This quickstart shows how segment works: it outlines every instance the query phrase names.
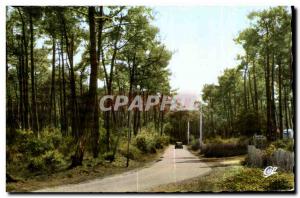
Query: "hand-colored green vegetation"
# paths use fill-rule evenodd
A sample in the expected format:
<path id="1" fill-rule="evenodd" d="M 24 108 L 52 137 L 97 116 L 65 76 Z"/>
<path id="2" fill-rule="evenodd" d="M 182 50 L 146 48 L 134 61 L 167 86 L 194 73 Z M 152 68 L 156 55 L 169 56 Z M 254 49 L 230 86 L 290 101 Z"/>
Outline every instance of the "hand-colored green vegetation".
<path id="1" fill-rule="evenodd" d="M 139 94 L 143 99 L 150 95 L 156 95 L 160 98 L 176 95 L 176 91 L 172 90 L 169 82 L 171 73 L 168 66 L 173 54 L 161 40 L 158 28 L 153 25 L 154 14 L 151 8 L 140 6 L 40 7 L 7 6 L 6 19 L 6 149 L 7 191 L 27 191 L 44 187 L 78 182 L 115 173 L 142 166 L 156 158 L 165 145 L 179 141 L 187 144 L 187 123 L 190 123 L 190 143 L 193 150 L 199 150 L 199 116 L 203 116 L 203 135 L 204 145 L 201 151 L 204 157 L 218 158 L 246 154 L 247 146 L 254 134 L 266 135 L 266 142 L 261 155 L 262 159 L 260 165 L 265 167 L 278 149 L 294 151 L 294 140 L 283 140 L 283 129 L 293 129 L 295 125 L 295 89 L 291 89 L 295 82 L 295 71 L 293 65 L 291 19 L 292 14 L 289 7 L 273 7 L 257 12 L 249 13 L 250 26 L 239 33 L 234 41 L 244 49 L 244 53 L 237 56 L 239 64 L 226 70 L 218 79 L 218 83 L 204 85 L 202 93 L 201 111 L 189 111 L 169 112 L 158 109 L 162 101 L 147 111 L 139 111 L 137 107 L 132 111 L 128 111 L 128 106 L 122 106 L 118 110 L 100 111 L 99 100 L 103 95 L 127 95 L 130 101 Z M 226 167 L 203 177 L 164 189 L 168 191 L 199 191 L 288 190 L 293 187 L 293 174 L 281 172 L 268 178 L 261 177 L 261 169 L 242 167 Z M 115 104 L 110 100 L 105 100 L 105 107 Z"/>
<path id="2" fill-rule="evenodd" d="M 261 11 L 250 13 L 248 17 L 251 23 L 248 27 L 240 32 L 234 41 L 244 49 L 244 53 L 236 56 L 240 63 L 234 67 L 227 69 L 220 75 L 216 84 L 207 84 L 203 89 L 203 98 L 207 105 L 203 106 L 204 117 L 205 121 L 204 129 L 207 137 L 219 135 L 225 138 L 244 136 L 250 137 L 255 134 L 261 134 L 266 136 L 268 141 L 273 141 L 277 139 L 282 139 L 284 129 L 292 129 L 295 125 L 295 111 L 294 106 L 295 102 L 295 89 L 292 88 L 295 82 L 295 70 L 293 70 L 292 39 L 292 20 L 290 8 L 282 7 L 275 7 Z"/>
<path id="3" fill-rule="evenodd" d="M 253 168 L 242 168 L 237 171 L 237 173 L 230 177 L 225 178 L 222 183 L 218 184 L 220 185 L 222 190 L 225 191 L 270 191 L 293 190 L 294 186 L 294 174 L 291 173 L 279 172 L 266 178 L 264 177 L 263 176 L 263 169 Z"/>
<path id="4" fill-rule="evenodd" d="M 247 153 L 247 146 L 249 142 L 247 138 L 246 137 L 236 138 L 224 139 L 220 138 L 220 136 L 215 137 L 217 138 L 211 138 L 206 140 L 206 142 L 201 150 L 201 153 L 206 157 L 226 157 L 239 155 L 243 155 Z"/>
<path id="5" fill-rule="evenodd" d="M 126 138 L 122 138 L 115 154 L 113 156 L 113 152 L 105 152 L 96 158 L 93 158 L 92 153 L 88 152 L 83 161 L 83 166 L 71 170 L 69 166 L 71 163 L 71 156 L 77 146 L 72 144 L 73 140 L 71 138 L 67 139 L 62 136 L 59 130 L 48 129 L 44 129 L 39 138 L 35 137 L 32 131 L 18 130 L 16 134 L 18 141 L 7 147 L 7 172 L 10 173 L 11 180 L 7 187 L 8 191 L 26 191 L 40 188 L 69 183 L 78 183 L 90 179 L 102 177 L 106 175 L 113 174 L 143 166 L 157 159 L 165 146 L 169 143 L 167 135 L 160 136 L 155 134 L 155 130 L 145 129 L 136 137 L 132 138 L 132 143 L 130 144 L 129 157 L 131 161 L 129 168 L 126 168 L 127 146 Z M 145 151 L 137 141 L 143 137 L 145 146 L 150 149 Z"/>
<path id="6" fill-rule="evenodd" d="M 172 54 L 161 41 L 158 35 L 159 29 L 152 25 L 154 17 L 151 9 L 146 7 L 104 6 L 88 7 L 27 7 L 16 6 L 7 8 L 6 43 L 6 74 L 7 89 L 6 94 L 7 159 L 7 175 L 8 189 L 23 190 L 16 184 L 10 183 L 15 180 L 27 183 L 41 177 L 41 184 L 53 176 L 59 180 L 65 171 L 77 178 L 77 173 L 72 173 L 73 169 L 81 171 L 83 167 L 88 166 L 88 172 L 94 167 L 108 167 L 103 169 L 110 173 L 118 172 L 119 167 L 135 167 L 148 156 L 148 158 L 168 144 L 169 139 L 163 130 L 166 121 L 165 112 L 156 107 L 152 107 L 146 112 L 141 112 L 135 109 L 131 112 L 127 111 L 127 106 L 120 107 L 118 111 L 111 111 L 101 112 L 99 108 L 99 100 L 104 95 L 128 95 L 130 101 L 136 94 L 145 97 L 149 95 L 171 95 L 169 80 L 170 73 L 167 67 Z M 107 101 L 104 105 L 109 106 L 112 101 Z M 16 188 L 10 187 L 15 184 Z"/>

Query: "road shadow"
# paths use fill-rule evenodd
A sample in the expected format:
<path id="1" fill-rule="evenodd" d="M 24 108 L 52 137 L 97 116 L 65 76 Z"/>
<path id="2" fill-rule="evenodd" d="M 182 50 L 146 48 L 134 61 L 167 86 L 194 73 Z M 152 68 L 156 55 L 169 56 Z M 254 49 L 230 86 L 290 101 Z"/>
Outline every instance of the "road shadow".
<path id="1" fill-rule="evenodd" d="M 177 163 L 201 163 L 201 160 L 197 159 L 193 160 L 188 160 L 176 162 Z"/>
<path id="2" fill-rule="evenodd" d="M 179 158 L 175 158 L 178 159 L 198 159 L 195 157 L 177 157 Z"/>
<path id="3" fill-rule="evenodd" d="M 202 167 L 202 166 L 199 168 L 205 168 L 209 167 L 213 168 L 220 167 L 224 167 L 240 165 L 241 161 L 246 157 L 244 156 L 235 156 L 229 157 L 211 158 L 207 158 L 203 156 L 200 156 L 198 155 L 199 158 L 192 157 L 188 157 L 176 158 L 179 159 L 184 159 L 180 161 L 175 162 L 178 164 L 191 163 L 203 163 L 206 165 Z M 187 160 L 184 160 L 185 159 Z"/>

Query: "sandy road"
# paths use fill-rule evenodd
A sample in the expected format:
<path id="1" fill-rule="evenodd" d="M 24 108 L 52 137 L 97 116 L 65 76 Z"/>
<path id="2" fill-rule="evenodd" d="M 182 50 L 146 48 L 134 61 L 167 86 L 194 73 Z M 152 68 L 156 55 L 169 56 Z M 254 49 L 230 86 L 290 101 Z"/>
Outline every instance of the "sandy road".
<path id="1" fill-rule="evenodd" d="M 185 148 L 183 149 L 174 149 L 174 145 L 170 145 L 166 150 L 160 160 L 152 165 L 148 167 L 141 168 L 133 171 L 129 171 L 124 173 L 93 180 L 83 183 L 66 185 L 50 188 L 43 189 L 35 192 L 147 192 L 147 190 L 151 188 L 159 185 L 171 183 L 188 179 L 206 174 L 212 169 L 202 162 Z"/>

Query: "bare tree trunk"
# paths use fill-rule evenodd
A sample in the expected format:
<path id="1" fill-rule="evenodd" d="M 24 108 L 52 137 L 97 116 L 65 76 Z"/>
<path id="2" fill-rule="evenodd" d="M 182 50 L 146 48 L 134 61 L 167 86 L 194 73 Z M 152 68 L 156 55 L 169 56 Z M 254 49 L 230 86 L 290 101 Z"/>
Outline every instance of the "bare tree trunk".
<path id="1" fill-rule="evenodd" d="M 89 7 L 89 16 L 90 38 L 90 55 L 91 71 L 90 78 L 89 99 L 89 103 L 87 104 L 89 112 L 87 113 L 91 115 L 91 120 L 87 121 L 91 123 L 91 132 L 93 139 L 92 145 L 93 149 L 93 156 L 96 157 L 98 156 L 99 148 L 98 149 L 99 139 L 99 113 L 97 95 L 97 90 L 98 68 L 97 58 L 96 45 L 96 31 L 95 16 L 94 18 L 95 12 L 95 8 L 93 7 Z M 101 6 L 100 17 L 102 17 L 103 12 Z M 102 32 L 102 27 L 100 31 Z M 101 35 L 100 38 L 101 40 Z"/>
<path id="2" fill-rule="evenodd" d="M 62 114 L 63 120 L 63 125 L 61 127 L 64 134 L 64 135 L 68 135 L 68 121 L 67 117 L 66 102 L 66 88 L 65 71 L 65 67 L 64 62 L 65 62 L 64 58 L 63 41 L 63 36 L 61 39 L 61 56 L 62 60 L 61 64 L 62 80 L 62 90 L 63 94 L 62 101 L 62 110 L 63 116 Z"/>
<path id="3" fill-rule="evenodd" d="M 24 94 L 23 90 L 24 86 L 24 78 L 23 80 L 24 74 L 24 67 L 23 63 L 24 63 L 22 56 L 23 56 L 22 44 L 18 43 L 19 47 L 21 50 L 20 54 L 17 55 L 19 56 L 18 59 L 19 59 L 18 63 L 18 67 L 16 67 L 17 71 L 17 73 L 19 84 L 19 108 L 18 115 L 20 126 L 23 130 L 24 128 L 24 109 L 23 103 L 25 101 L 23 100 L 24 98 L 23 94 Z"/>
<path id="4" fill-rule="evenodd" d="M 254 95 L 255 107 L 255 111 L 256 119 L 258 128 L 259 130 L 261 126 L 260 125 L 259 113 L 258 100 L 257 82 L 256 75 L 256 67 L 254 59 L 253 62 L 253 72 L 254 88 Z"/>
<path id="5" fill-rule="evenodd" d="M 280 132 L 279 136 L 281 140 L 283 137 L 283 122 L 282 105 L 282 75 L 281 77 L 282 73 L 282 67 L 280 58 L 279 57 L 278 71 L 279 69 L 278 74 L 279 90 L 279 128 Z"/>
<path id="6" fill-rule="evenodd" d="M 22 12 L 21 11 L 18 7 L 17 9 L 19 14 L 21 18 L 22 24 L 22 51 L 24 52 L 25 56 L 25 61 L 23 57 L 24 65 L 24 81 L 23 85 L 24 99 L 24 125 L 25 129 L 28 129 L 30 127 L 29 120 L 29 103 L 28 84 L 28 78 L 29 80 L 28 73 L 29 69 L 28 68 L 28 46 L 26 36 L 25 23 Z"/>
<path id="7" fill-rule="evenodd" d="M 55 59 L 56 49 L 55 51 L 56 46 L 55 37 L 53 37 L 52 40 L 53 44 L 52 42 L 52 71 L 51 88 L 50 99 L 49 112 L 49 116 L 50 124 L 53 123 L 55 128 L 56 126 L 56 109 L 55 92 L 55 63 L 56 57 Z M 52 119 L 52 111 L 54 116 L 52 121 Z"/>
<path id="8" fill-rule="evenodd" d="M 69 61 L 70 73 L 70 79 L 71 99 L 71 105 L 70 105 L 72 117 L 71 121 L 72 135 L 77 138 L 79 137 L 78 125 L 79 120 L 77 100 L 76 93 L 76 86 L 74 68 L 73 62 L 74 44 L 74 39 L 72 34 L 70 39 L 71 40 L 69 40 L 67 32 L 66 22 L 63 13 L 60 13 L 61 17 L 62 25 L 62 29 L 66 44 L 66 48 L 67 56 Z"/>
<path id="9" fill-rule="evenodd" d="M 296 35 L 295 37 L 293 33 L 292 40 L 292 44 L 290 54 L 289 63 L 292 82 L 291 81 L 292 93 L 292 115 L 293 129 L 297 128 L 296 127 L 296 87 L 296 76 L 295 71 L 297 71 L 296 68 L 296 60 L 297 60 L 295 56 L 296 56 L 296 42 L 297 44 Z M 292 12 L 292 17 L 291 21 L 292 31 L 294 34 L 297 30 L 296 29 L 296 18 L 295 13 L 296 15 L 295 7 L 291 6 Z M 293 52 L 295 53 L 292 53 Z"/>
<path id="10" fill-rule="evenodd" d="M 244 107 L 246 112 L 248 108 L 248 103 L 247 88 L 247 79 L 248 65 L 248 61 L 244 67 Z M 248 58 L 248 55 L 247 56 Z"/>
<path id="11" fill-rule="evenodd" d="M 284 101 L 285 115 L 285 128 L 288 129 L 289 129 L 288 113 L 288 105 L 287 94 L 286 87 L 284 87 Z"/>
<path id="12" fill-rule="evenodd" d="M 275 55 L 273 54 L 272 58 L 272 62 L 271 79 L 271 113 L 272 129 L 272 136 L 273 140 L 275 140 L 277 136 L 276 130 L 277 132 L 276 118 L 276 114 L 275 97 L 274 85 L 275 77 Z"/>
<path id="13" fill-rule="evenodd" d="M 269 47 L 269 43 L 267 43 L 266 52 L 266 56 L 265 81 L 266 89 L 267 107 L 267 134 L 266 134 L 268 141 L 271 141 L 272 139 L 273 130 L 272 113 L 272 106 L 271 108 L 272 101 L 271 97 L 270 80 L 270 66 Z M 269 40 L 269 31 L 267 27 L 267 40 Z"/>
<path id="14" fill-rule="evenodd" d="M 64 124 L 64 115 L 63 98 L 62 82 L 61 78 L 62 80 L 61 63 L 61 56 L 59 53 L 59 62 L 58 67 L 59 75 L 58 73 L 59 79 L 58 78 L 59 82 L 59 96 L 60 100 L 59 98 L 60 104 L 59 102 L 60 108 L 60 122 L 61 132 L 64 136 L 65 135 L 64 126 L 63 128 Z"/>
<path id="15" fill-rule="evenodd" d="M 30 12 L 29 16 L 30 28 L 30 37 L 31 39 L 30 46 L 31 72 L 31 79 L 32 97 L 32 122 L 33 130 L 39 137 L 39 127 L 37 111 L 36 96 L 35 78 L 35 68 L 34 64 L 33 47 L 34 39 L 32 15 Z"/>

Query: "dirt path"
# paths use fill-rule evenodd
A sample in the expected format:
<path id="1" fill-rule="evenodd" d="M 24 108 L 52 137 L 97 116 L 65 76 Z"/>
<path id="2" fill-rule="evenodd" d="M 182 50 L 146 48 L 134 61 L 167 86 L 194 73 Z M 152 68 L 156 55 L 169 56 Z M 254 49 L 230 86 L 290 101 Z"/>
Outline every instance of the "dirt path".
<path id="1" fill-rule="evenodd" d="M 159 161 L 148 167 L 126 172 L 121 174 L 111 176 L 104 178 L 92 180 L 91 181 L 77 184 L 73 184 L 43 189 L 35 192 L 147 192 L 149 189 L 159 185 L 177 182 L 180 181 L 199 176 L 204 175 L 209 173 L 211 169 L 206 163 L 200 162 L 199 158 L 192 154 L 184 146 L 184 149 L 174 149 L 174 145 L 168 147 L 163 155 Z"/>

